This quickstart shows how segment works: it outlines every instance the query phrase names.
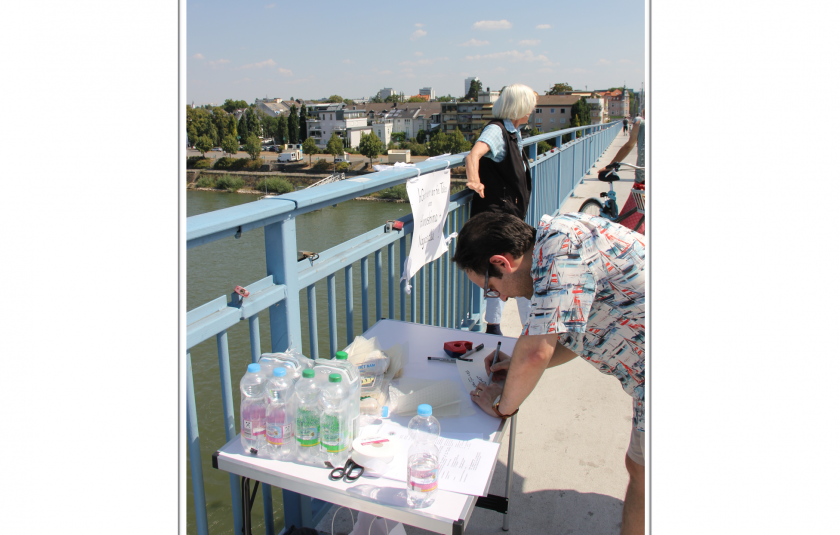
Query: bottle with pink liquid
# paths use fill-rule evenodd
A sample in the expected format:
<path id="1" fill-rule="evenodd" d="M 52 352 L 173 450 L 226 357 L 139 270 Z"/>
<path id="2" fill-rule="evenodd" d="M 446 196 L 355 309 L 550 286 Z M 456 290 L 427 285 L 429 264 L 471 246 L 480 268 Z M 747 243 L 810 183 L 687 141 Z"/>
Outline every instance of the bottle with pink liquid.
<path id="1" fill-rule="evenodd" d="M 257 453 L 265 444 L 266 399 L 264 394 L 265 378 L 261 373 L 260 363 L 253 363 L 248 365 L 248 371 L 242 378 L 240 382 L 241 401 L 240 408 L 240 428 L 242 445 L 246 452 Z"/>

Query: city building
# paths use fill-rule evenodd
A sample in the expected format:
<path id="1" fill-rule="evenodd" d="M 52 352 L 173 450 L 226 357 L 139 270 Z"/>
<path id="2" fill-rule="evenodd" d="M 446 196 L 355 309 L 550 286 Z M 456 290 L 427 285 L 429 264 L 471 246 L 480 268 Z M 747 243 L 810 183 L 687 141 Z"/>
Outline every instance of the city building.
<path id="1" fill-rule="evenodd" d="M 272 98 L 258 99 L 255 100 L 256 109 L 262 111 L 271 117 L 288 116 L 290 108 L 290 106 L 280 98 Z"/>
<path id="2" fill-rule="evenodd" d="M 536 107 L 530 116 L 528 124 L 531 128 L 532 132 L 541 133 L 572 127 L 571 107 L 582 97 L 577 95 L 538 95 Z"/>
<path id="3" fill-rule="evenodd" d="M 500 95 L 500 91 L 492 91 L 486 90 L 488 91 L 481 91 L 477 93 L 478 99 L 477 97 L 477 102 L 482 103 L 495 103 L 498 99 Z"/>
<path id="4" fill-rule="evenodd" d="M 387 98 L 392 95 L 394 95 L 397 93 L 392 89 L 394 88 L 384 88 L 378 92 L 378 97 L 384 101 Z"/>
<path id="5" fill-rule="evenodd" d="M 406 132 L 406 139 L 416 137 L 418 132 L 422 129 L 427 135 L 440 121 L 440 114 L 435 107 L 423 107 L 427 105 L 421 103 L 412 103 L 419 107 L 403 107 L 395 108 L 388 112 L 383 119 L 384 122 L 392 124 L 392 132 Z"/>
<path id="6" fill-rule="evenodd" d="M 465 78 L 465 88 L 464 95 L 465 95 L 470 92 L 469 91 L 471 83 L 473 80 L 477 81 L 481 81 L 476 77 Z"/>
<path id="7" fill-rule="evenodd" d="M 630 115 L 629 102 L 629 94 L 625 88 L 619 88 L 612 91 L 602 91 L 607 103 L 607 113 L 610 121 L 621 119 Z"/>
<path id="8" fill-rule="evenodd" d="M 382 122 L 374 123 L 370 125 L 371 131 L 387 146 L 391 140 L 391 136 L 393 125 L 391 122 L 386 122 Z"/>
<path id="9" fill-rule="evenodd" d="M 307 120 L 308 136 L 312 138 L 319 148 L 325 148 L 331 136 L 335 134 L 342 139 L 345 147 L 358 148 L 362 133 L 368 133 L 372 130 L 367 124 L 367 115 L 365 109 L 348 110 L 343 103 L 334 103 L 317 111 L 317 119 Z"/>
<path id="10" fill-rule="evenodd" d="M 447 102 L 441 103 L 441 111 L 442 131 L 447 134 L 453 133 L 457 128 L 469 142 L 473 142 L 477 139 L 487 122 L 493 119 L 492 112 L 493 103 L 489 101 L 492 95 L 486 95 L 486 102 Z"/>
<path id="11" fill-rule="evenodd" d="M 434 89 L 431 87 L 423 87 L 425 88 L 420 88 L 419 93 L 419 95 L 424 95 L 429 97 L 428 100 L 435 100 L 435 97 L 436 98 Z"/>

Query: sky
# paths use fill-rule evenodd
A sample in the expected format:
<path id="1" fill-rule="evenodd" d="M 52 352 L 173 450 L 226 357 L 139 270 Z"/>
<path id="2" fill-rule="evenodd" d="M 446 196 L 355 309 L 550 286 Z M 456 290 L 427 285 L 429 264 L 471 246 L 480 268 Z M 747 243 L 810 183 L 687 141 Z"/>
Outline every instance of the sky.
<path id="1" fill-rule="evenodd" d="M 421 87 L 432 87 L 437 95 L 464 96 L 464 78 L 479 77 L 486 91 L 517 83 L 525 83 L 542 94 L 556 83 L 568 83 L 576 89 L 601 89 L 624 85 L 639 90 L 644 77 L 644 2 L 640 0 L 591 3 L 561 1 L 525 4 L 526 9 L 510 9 L 519 5 L 508 1 L 396 3 L 370 0 L 360 9 L 347 2 L 294 3 L 277 0 L 231 2 L 213 1 L 193 2 L 187 1 L 187 103 L 220 105 L 228 98 L 252 103 L 257 98 L 300 98 L 316 100 L 336 94 L 346 98 L 370 97 L 386 86 L 410 96 L 418 93 Z"/>

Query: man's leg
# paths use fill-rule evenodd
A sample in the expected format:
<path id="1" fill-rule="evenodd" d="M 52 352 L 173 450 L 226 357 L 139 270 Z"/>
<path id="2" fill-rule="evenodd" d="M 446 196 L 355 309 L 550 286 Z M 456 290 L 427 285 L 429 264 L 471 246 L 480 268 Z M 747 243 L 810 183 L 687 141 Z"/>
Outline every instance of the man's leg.
<path id="1" fill-rule="evenodd" d="M 645 473 L 644 464 L 645 460 L 644 445 L 644 433 L 638 431 L 634 428 L 632 432 L 630 445 L 625 458 L 625 464 L 630 477 L 624 503 L 622 518 L 621 535 L 644 535 L 645 529 Z"/>

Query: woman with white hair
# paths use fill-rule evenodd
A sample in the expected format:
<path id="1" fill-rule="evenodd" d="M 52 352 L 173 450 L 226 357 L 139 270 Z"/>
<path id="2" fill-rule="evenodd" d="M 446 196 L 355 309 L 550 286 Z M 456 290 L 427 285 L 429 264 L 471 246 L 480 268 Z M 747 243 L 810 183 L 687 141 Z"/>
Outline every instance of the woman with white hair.
<path id="1" fill-rule="evenodd" d="M 493 107 L 493 119 L 485 127 L 466 159 L 467 187 L 476 192 L 472 200 L 471 217 L 486 211 L 509 213 L 524 220 L 530 198 L 532 186 L 530 170 L 522 146 L 522 139 L 518 127 L 527 123 L 530 114 L 536 106 L 536 93 L 529 87 L 522 84 L 514 84 L 505 88 Z M 500 322 L 504 303 L 498 298 L 488 298 L 485 316 L 487 324 L 486 332 L 501 335 Z M 526 324 L 530 310 L 529 299 L 517 298 L 521 323 Z"/>

